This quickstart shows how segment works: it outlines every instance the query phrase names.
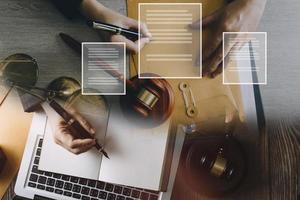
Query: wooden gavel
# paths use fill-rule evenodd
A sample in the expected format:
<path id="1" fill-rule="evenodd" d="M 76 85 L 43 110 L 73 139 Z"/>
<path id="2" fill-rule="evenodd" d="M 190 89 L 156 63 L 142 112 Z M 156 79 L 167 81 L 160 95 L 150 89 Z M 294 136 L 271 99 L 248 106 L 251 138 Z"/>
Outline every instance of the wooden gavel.
<path id="1" fill-rule="evenodd" d="M 163 95 L 167 92 L 171 93 L 171 96 L 173 96 L 173 92 L 171 87 L 165 87 L 168 83 L 162 79 L 139 79 L 136 77 L 134 77 L 133 80 L 125 80 L 127 88 L 127 92 L 129 96 L 130 106 L 136 113 L 145 118 L 149 117 L 160 99 L 164 98 Z M 112 76 L 117 78 L 120 82 L 124 83 L 124 76 L 117 71 L 112 69 L 109 65 L 103 66 L 104 70 Z M 171 97 L 171 107 L 173 107 L 174 101 Z"/>

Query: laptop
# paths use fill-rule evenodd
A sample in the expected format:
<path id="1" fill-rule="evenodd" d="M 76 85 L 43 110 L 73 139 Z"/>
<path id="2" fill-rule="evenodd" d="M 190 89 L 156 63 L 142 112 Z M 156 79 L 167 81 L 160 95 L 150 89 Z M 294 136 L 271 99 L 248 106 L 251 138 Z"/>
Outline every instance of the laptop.
<path id="1" fill-rule="evenodd" d="M 113 184 L 106 182 L 100 181 L 62 174 L 43 171 L 39 170 L 39 165 L 41 153 L 43 146 L 43 139 L 46 129 L 48 121 L 47 116 L 42 112 L 36 112 L 34 114 L 27 142 L 15 187 L 15 193 L 19 196 L 29 199 L 48 199 L 71 200 L 77 199 L 88 200 L 102 199 L 115 200 L 121 200 L 144 199 L 148 200 L 169 199 L 171 195 L 172 186 L 175 179 L 177 166 L 179 159 L 171 158 L 178 161 L 172 162 L 167 192 L 154 191 L 141 188 L 131 187 L 123 185 Z M 180 155 L 181 148 L 184 140 L 184 132 L 179 132 L 176 137 L 173 158 L 176 155 Z"/>

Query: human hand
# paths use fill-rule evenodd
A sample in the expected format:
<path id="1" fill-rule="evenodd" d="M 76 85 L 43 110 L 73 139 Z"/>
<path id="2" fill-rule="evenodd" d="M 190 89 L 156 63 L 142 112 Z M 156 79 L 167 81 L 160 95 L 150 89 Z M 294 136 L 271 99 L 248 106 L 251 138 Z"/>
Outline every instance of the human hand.
<path id="1" fill-rule="evenodd" d="M 212 26 L 213 33 L 211 38 L 209 42 L 204 46 L 203 51 L 203 75 L 213 78 L 222 72 L 223 66 L 223 32 L 250 32 L 255 31 L 257 27 L 264 10 L 266 0 L 234 0 L 226 6 L 218 10 L 212 14 L 206 17 L 202 20 L 202 24 L 203 28 L 208 28 L 206 27 Z M 244 45 L 241 43 L 225 43 L 224 46 L 224 51 L 225 63 L 228 59 L 227 56 L 230 51 L 238 49 Z M 189 26 L 193 29 L 199 29 L 201 23 L 198 21 Z"/>
<path id="2" fill-rule="evenodd" d="M 69 126 L 48 104 L 44 103 L 42 106 L 44 109 L 48 117 L 53 133 L 53 135 L 55 143 L 63 147 L 69 151 L 75 154 L 79 154 L 87 151 L 93 147 L 96 143 L 96 141 L 94 138 L 96 130 L 78 113 L 76 111 L 74 108 L 69 107 L 66 109 L 68 113 L 72 115 L 91 135 L 93 139 L 87 138 L 89 139 L 78 139 L 73 135 L 77 135 L 72 132 L 72 131 Z"/>
<path id="3" fill-rule="evenodd" d="M 125 42 L 127 49 L 134 52 L 134 53 L 138 53 L 140 49 L 142 49 L 146 44 L 150 42 L 151 34 L 148 29 L 146 25 L 142 22 L 140 26 L 140 31 L 143 36 L 139 42 L 138 40 L 133 42 L 133 41 L 129 39 L 122 35 L 112 35 L 111 37 L 111 41 L 114 42 Z M 107 9 L 105 12 L 104 22 L 106 23 L 115 25 L 123 28 L 130 29 L 138 30 L 139 26 L 138 21 L 135 20 L 119 14 L 111 10 Z M 140 47 L 137 43 L 140 42 Z"/>
<path id="4" fill-rule="evenodd" d="M 84 0 L 82 4 L 82 10 L 85 15 L 90 19 L 95 20 L 99 20 L 105 23 L 110 24 L 124 28 L 137 30 L 139 29 L 139 25 L 138 21 L 135 20 L 127 17 L 116 12 L 110 9 L 105 7 L 97 1 L 95 0 Z M 124 42 L 126 45 L 127 49 L 134 52 L 134 53 L 138 53 L 140 49 L 142 49 L 146 44 L 150 42 L 151 34 L 148 29 L 146 25 L 142 22 L 140 26 L 140 31 L 141 33 L 144 37 L 140 39 L 140 41 L 132 41 L 124 36 L 122 35 L 112 35 L 111 37 L 111 41 L 114 42 Z M 139 42 L 140 42 L 140 46 L 139 47 Z"/>

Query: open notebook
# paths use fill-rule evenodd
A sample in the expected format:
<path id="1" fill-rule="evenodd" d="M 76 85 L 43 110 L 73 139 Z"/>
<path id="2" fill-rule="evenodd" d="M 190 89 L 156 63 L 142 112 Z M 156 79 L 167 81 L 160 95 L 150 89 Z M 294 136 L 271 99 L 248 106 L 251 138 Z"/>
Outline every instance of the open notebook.
<path id="1" fill-rule="evenodd" d="M 158 191 L 162 189 L 162 178 L 163 172 L 169 133 L 170 120 L 158 127 L 151 129 L 144 129 L 133 124 L 123 115 L 117 99 L 111 103 L 111 109 L 108 122 L 107 130 L 97 135 L 98 141 L 105 141 L 105 149 L 109 155 L 110 159 L 103 157 L 97 152 L 95 148 L 85 153 L 79 155 L 75 155 L 71 153 L 54 143 L 50 123 L 47 124 L 39 168 L 41 170 L 71 175 L 113 183 L 154 190 Z M 99 130 L 101 130 L 94 118 L 90 116 L 84 116 Z"/>

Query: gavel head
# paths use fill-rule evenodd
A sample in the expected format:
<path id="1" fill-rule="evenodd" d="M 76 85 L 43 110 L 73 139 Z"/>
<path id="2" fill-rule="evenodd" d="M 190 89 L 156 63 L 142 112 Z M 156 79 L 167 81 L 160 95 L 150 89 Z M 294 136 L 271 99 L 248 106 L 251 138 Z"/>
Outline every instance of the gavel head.
<path id="1" fill-rule="evenodd" d="M 165 89 L 162 82 L 158 80 L 154 79 L 143 80 L 140 82 L 140 86 L 138 89 L 135 100 L 133 105 L 133 109 L 143 117 L 147 118 L 159 100 L 161 97 L 162 99 L 162 92 L 163 94 Z"/>
<path id="2" fill-rule="evenodd" d="M 173 91 L 171 87 L 167 81 L 163 79 L 138 79 L 138 77 L 133 77 L 130 81 L 129 91 L 127 91 L 127 95 L 121 98 L 121 106 L 123 110 L 126 113 L 132 116 L 134 116 L 143 121 L 152 122 L 157 125 L 165 121 L 170 115 L 173 109 L 174 105 L 174 96 Z"/>
<path id="3" fill-rule="evenodd" d="M 220 196 L 233 190 L 239 186 L 245 175 L 247 168 L 247 158 L 241 143 L 231 135 L 227 134 L 225 135 L 202 135 L 198 132 L 193 135 L 195 136 L 189 138 L 183 148 L 183 157 L 185 158 L 184 171 L 184 176 L 186 177 L 187 183 L 192 189 L 207 196 Z"/>

